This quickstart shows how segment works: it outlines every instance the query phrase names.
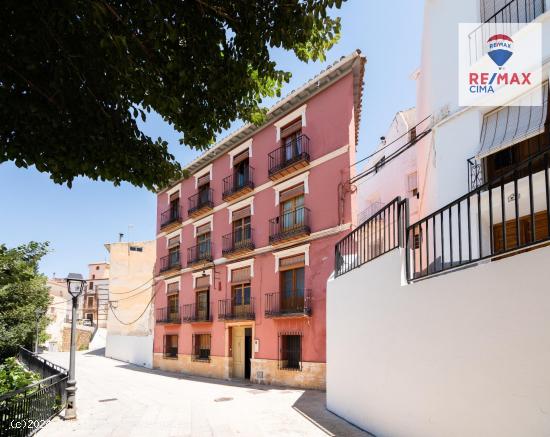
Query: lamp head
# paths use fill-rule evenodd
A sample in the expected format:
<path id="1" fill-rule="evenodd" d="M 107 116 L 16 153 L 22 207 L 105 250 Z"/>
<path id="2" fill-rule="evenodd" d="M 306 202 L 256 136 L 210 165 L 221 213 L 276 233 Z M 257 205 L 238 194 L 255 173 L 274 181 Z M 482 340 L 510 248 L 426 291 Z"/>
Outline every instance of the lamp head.
<path id="1" fill-rule="evenodd" d="M 81 274 L 75 273 L 69 273 L 66 279 L 68 291 L 70 295 L 74 297 L 78 297 L 83 291 L 86 282 Z"/>

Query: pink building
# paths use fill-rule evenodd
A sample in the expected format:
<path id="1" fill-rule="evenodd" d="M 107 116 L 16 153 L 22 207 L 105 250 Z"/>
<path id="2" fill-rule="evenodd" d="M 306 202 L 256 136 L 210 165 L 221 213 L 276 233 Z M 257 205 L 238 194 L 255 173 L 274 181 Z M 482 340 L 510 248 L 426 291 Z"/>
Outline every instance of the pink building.
<path id="1" fill-rule="evenodd" d="M 186 167 L 191 176 L 158 192 L 157 217 L 157 257 L 155 295 L 155 332 L 153 365 L 157 368 L 219 378 L 246 378 L 255 382 L 317 388 L 325 388 L 326 343 L 325 338 L 326 283 L 334 268 L 334 244 L 350 230 L 354 215 L 354 194 L 346 182 L 350 177 L 350 166 L 354 162 L 360 114 L 365 58 L 357 51 L 337 62 L 271 108 L 263 126 L 246 125 L 227 137 Z"/>

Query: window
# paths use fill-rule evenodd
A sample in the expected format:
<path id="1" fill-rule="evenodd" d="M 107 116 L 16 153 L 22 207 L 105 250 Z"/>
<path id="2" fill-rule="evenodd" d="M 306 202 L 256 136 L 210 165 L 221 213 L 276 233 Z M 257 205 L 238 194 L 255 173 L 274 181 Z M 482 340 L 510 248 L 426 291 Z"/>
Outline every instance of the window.
<path id="1" fill-rule="evenodd" d="M 241 244 L 250 240 L 251 236 L 250 219 L 250 215 L 233 221 L 233 244 L 237 247 Z"/>
<path id="2" fill-rule="evenodd" d="M 87 305 L 90 309 L 91 308 L 94 306 L 94 300 L 93 296 L 89 296 L 87 299 Z"/>
<path id="3" fill-rule="evenodd" d="M 281 227 L 283 232 L 292 230 L 299 227 L 303 226 L 305 221 L 304 202 L 304 195 L 302 194 L 295 197 L 282 201 L 281 206 L 281 218 L 282 222 Z M 283 199 L 284 192 L 281 195 L 281 199 Z"/>
<path id="4" fill-rule="evenodd" d="M 210 361 L 211 334 L 193 334 L 193 361 Z"/>
<path id="5" fill-rule="evenodd" d="M 200 207 L 201 206 L 207 204 L 210 200 L 210 186 L 209 182 L 204 184 L 199 187 L 199 194 L 198 198 L 199 202 L 198 201 Z"/>
<path id="6" fill-rule="evenodd" d="M 197 320 L 201 321 L 205 321 L 210 319 L 209 303 L 209 289 L 206 290 L 202 290 L 196 293 L 196 314 Z"/>
<path id="7" fill-rule="evenodd" d="M 167 289 L 166 287 L 167 294 L 172 294 L 176 293 L 176 295 L 179 291 L 179 282 L 175 282 L 167 284 Z"/>
<path id="8" fill-rule="evenodd" d="M 96 270 L 99 270 L 100 267 L 98 266 L 96 266 Z"/>
<path id="9" fill-rule="evenodd" d="M 170 267 L 178 265 L 180 261 L 179 253 L 180 247 L 180 240 L 179 235 L 168 239 L 168 267 Z"/>
<path id="10" fill-rule="evenodd" d="M 130 251 L 141 252 L 143 252 L 143 248 L 141 247 L 134 246 L 130 246 Z"/>
<path id="11" fill-rule="evenodd" d="M 171 322 L 178 322 L 179 320 L 179 301 L 178 294 L 173 294 L 168 296 L 167 303 L 168 321 Z"/>
<path id="12" fill-rule="evenodd" d="M 305 271 L 304 267 L 299 267 L 297 268 L 291 268 L 286 270 L 282 270 L 280 274 L 280 291 L 280 307 L 282 311 L 292 311 L 304 307 L 304 293 Z M 288 260 L 293 263 L 292 258 L 300 258 L 303 260 L 303 255 L 298 256 L 285 259 L 281 259 L 281 268 L 285 268 L 285 261 Z"/>
<path id="13" fill-rule="evenodd" d="M 281 137 L 283 145 L 283 149 L 284 153 L 283 156 L 285 162 L 291 161 L 300 156 L 303 152 L 301 132 L 302 128 L 302 123 L 301 118 L 290 123 L 286 126 L 281 129 Z"/>
<path id="14" fill-rule="evenodd" d="M 92 279 L 95 279 L 95 274 L 92 274 Z"/>
<path id="15" fill-rule="evenodd" d="M 176 358 L 177 360 L 178 354 L 178 335 L 165 335 L 164 338 L 164 357 L 167 358 Z"/>
<path id="16" fill-rule="evenodd" d="M 279 334 L 279 343 L 280 355 L 279 366 L 281 369 L 296 370 L 301 370 L 301 360 L 302 362 L 301 353 L 302 337 L 301 333 Z"/>
<path id="17" fill-rule="evenodd" d="M 250 182 L 249 168 L 248 149 L 247 150 L 234 157 L 234 165 L 233 174 L 234 172 L 233 188 L 236 189 L 242 188 Z"/>
<path id="18" fill-rule="evenodd" d="M 243 284 L 232 285 L 232 292 L 233 314 L 238 318 L 242 317 L 246 318 L 245 316 L 251 314 L 251 288 L 250 283 L 241 283 Z"/>
<path id="19" fill-rule="evenodd" d="M 180 202 L 179 197 L 179 192 L 178 192 L 171 194 L 169 199 L 170 205 L 170 220 L 177 220 L 179 217 L 179 206 Z"/>
<path id="20" fill-rule="evenodd" d="M 408 192 L 410 197 L 418 197 L 418 189 L 417 172 L 414 172 L 407 175 L 407 182 Z"/>
<path id="21" fill-rule="evenodd" d="M 89 290 L 93 290 L 93 284 L 94 284 L 91 280 L 89 283 Z"/>
<path id="22" fill-rule="evenodd" d="M 198 259 L 207 259 L 210 255 L 210 232 L 207 232 L 197 236 L 197 239 Z"/>

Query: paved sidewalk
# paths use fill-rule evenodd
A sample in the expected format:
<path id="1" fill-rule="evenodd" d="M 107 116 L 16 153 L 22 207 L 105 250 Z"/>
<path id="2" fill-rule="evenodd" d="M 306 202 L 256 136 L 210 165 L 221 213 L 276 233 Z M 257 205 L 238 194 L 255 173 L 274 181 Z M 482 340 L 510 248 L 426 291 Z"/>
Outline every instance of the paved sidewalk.
<path id="1" fill-rule="evenodd" d="M 77 421 L 65 421 L 57 417 L 39 433 L 40 437 L 79 436 L 161 437 L 168 436 L 330 436 L 363 437 L 369 435 L 324 409 L 325 392 L 280 388 L 194 377 L 159 371 L 153 371 L 107 358 L 98 352 L 77 352 Z M 45 353 L 44 357 L 65 367 L 68 363 L 68 353 Z"/>

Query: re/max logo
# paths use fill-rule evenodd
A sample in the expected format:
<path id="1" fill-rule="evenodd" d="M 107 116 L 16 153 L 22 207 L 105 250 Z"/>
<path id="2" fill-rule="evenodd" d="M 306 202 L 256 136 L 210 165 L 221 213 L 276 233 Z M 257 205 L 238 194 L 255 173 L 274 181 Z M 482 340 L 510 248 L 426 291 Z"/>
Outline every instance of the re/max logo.
<path id="1" fill-rule="evenodd" d="M 531 73 L 511 73 L 513 74 L 505 73 L 477 73 L 469 72 L 469 89 L 471 93 L 494 93 L 493 85 L 531 85 Z"/>

